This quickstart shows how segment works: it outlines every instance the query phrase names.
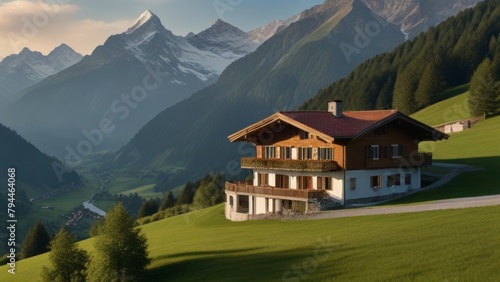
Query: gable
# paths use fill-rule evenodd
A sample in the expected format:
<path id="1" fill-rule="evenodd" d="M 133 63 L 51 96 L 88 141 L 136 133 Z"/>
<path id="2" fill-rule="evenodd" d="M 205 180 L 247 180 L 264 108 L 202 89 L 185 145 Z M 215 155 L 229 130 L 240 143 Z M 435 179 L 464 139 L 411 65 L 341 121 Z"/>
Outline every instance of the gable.
<path id="1" fill-rule="evenodd" d="M 449 136 L 395 110 L 383 110 L 381 111 L 358 111 L 344 112 L 342 116 L 338 117 L 328 112 L 320 111 L 302 111 L 280 112 L 274 114 L 235 133 L 228 137 L 231 142 L 240 141 L 247 141 L 256 144 L 271 144 L 277 138 L 290 138 L 291 136 L 286 137 L 285 133 L 285 129 L 295 128 L 296 130 L 306 132 L 328 143 L 343 143 L 360 138 L 369 133 L 389 124 L 399 127 L 410 136 L 420 141 L 433 141 L 447 139 Z"/>

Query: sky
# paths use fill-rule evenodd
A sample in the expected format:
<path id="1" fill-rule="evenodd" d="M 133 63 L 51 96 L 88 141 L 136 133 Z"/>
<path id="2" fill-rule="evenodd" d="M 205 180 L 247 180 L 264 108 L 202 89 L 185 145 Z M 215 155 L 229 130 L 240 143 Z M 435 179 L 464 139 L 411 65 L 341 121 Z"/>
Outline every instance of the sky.
<path id="1" fill-rule="evenodd" d="M 190 32 L 197 33 L 211 26 L 217 19 L 221 19 L 245 31 L 251 30 L 263 26 L 276 19 L 286 19 L 304 10 L 324 2 L 324 0 L 0 0 L 0 60 L 8 55 L 19 53 L 24 47 L 47 54 L 56 47 L 64 43 L 83 55 L 90 54 L 98 45 L 102 45 L 110 35 L 122 33 L 132 26 L 141 13 L 148 9 L 158 16 L 165 27 L 175 34 L 183 36 Z"/>

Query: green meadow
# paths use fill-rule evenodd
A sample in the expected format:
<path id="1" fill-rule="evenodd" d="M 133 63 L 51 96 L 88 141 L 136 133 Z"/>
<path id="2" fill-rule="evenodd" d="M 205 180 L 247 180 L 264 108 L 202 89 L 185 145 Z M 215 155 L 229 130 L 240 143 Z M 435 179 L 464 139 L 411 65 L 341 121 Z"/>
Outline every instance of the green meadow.
<path id="1" fill-rule="evenodd" d="M 307 221 L 253 221 L 236 223 L 227 221 L 223 214 L 223 204 L 214 207 L 162 220 L 142 226 L 142 232 L 147 233 L 152 261 L 148 281 L 323 281 L 497 281 L 500 276 L 500 222 L 494 214 L 500 214 L 500 206 L 416 213 Z M 15 275 L 8 274 L 6 266 L 0 267 L 0 281 L 37 281 L 42 265 L 47 265 L 49 255 L 45 254 L 17 262 Z M 80 246 L 91 252 L 93 239 L 80 242 Z"/>

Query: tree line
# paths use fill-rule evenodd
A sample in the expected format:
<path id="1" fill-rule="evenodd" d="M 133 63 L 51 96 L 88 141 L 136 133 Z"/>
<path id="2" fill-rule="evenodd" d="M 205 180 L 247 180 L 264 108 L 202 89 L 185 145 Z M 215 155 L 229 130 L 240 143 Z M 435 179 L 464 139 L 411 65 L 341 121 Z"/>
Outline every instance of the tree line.
<path id="1" fill-rule="evenodd" d="M 224 176 L 220 175 L 219 173 L 212 174 L 206 174 L 203 178 L 193 182 L 190 181 L 185 184 L 179 196 L 175 198 L 171 190 L 163 200 L 158 198 L 154 199 L 144 200 L 139 210 L 137 217 L 138 219 L 150 216 L 162 212 L 164 213 L 156 217 L 155 220 L 170 216 L 184 213 L 190 211 L 191 208 L 199 209 L 200 208 L 206 208 L 220 203 L 224 201 L 224 184 L 226 180 Z"/>

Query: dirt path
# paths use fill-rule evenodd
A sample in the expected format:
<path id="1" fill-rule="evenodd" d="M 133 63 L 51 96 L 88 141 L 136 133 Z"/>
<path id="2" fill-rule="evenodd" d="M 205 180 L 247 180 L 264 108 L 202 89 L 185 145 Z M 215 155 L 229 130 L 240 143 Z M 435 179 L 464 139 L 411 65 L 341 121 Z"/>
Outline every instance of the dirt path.
<path id="1" fill-rule="evenodd" d="M 455 209 L 477 207 L 500 205 L 500 195 L 493 195 L 491 196 L 486 196 L 450 199 L 445 200 L 441 200 L 420 204 L 399 206 L 377 207 L 370 207 L 351 209 L 327 211 L 309 215 L 305 219 L 318 219 L 335 218 L 359 216 L 388 214 L 401 213 L 406 213 L 427 211 L 438 210 Z"/>

